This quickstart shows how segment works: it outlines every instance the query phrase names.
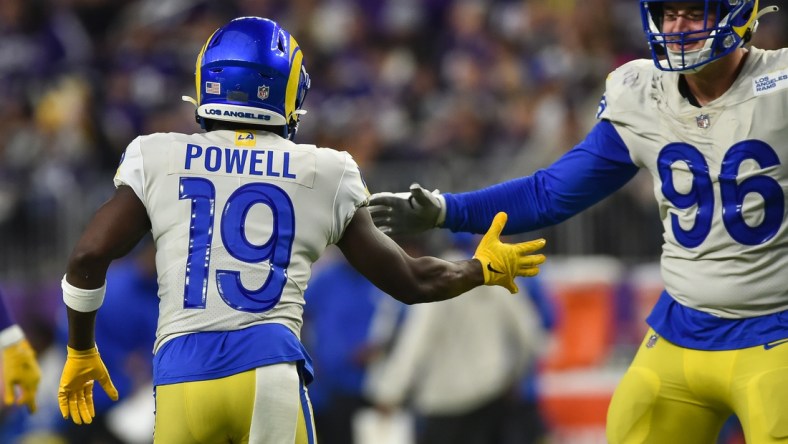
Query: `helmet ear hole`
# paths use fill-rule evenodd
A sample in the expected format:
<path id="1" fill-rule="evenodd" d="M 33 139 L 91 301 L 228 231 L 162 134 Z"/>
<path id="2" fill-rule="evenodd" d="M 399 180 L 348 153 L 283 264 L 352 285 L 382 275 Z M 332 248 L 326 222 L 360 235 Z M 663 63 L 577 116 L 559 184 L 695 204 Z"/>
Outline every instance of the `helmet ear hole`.
<path id="1" fill-rule="evenodd" d="M 277 41 L 277 47 L 280 52 L 285 53 L 285 36 L 280 33 L 279 33 Z"/>
<path id="2" fill-rule="evenodd" d="M 297 92 L 296 101 L 296 109 L 301 109 L 303 105 L 307 93 L 311 86 L 311 80 L 308 73 L 306 72 L 306 68 L 302 64 L 301 71 L 299 81 L 299 87 Z"/>
<path id="3" fill-rule="evenodd" d="M 206 48 L 212 48 L 220 44 L 222 40 L 222 38 L 224 34 L 224 30 L 220 29 L 219 29 L 212 38 L 210 43 L 208 47 Z"/>

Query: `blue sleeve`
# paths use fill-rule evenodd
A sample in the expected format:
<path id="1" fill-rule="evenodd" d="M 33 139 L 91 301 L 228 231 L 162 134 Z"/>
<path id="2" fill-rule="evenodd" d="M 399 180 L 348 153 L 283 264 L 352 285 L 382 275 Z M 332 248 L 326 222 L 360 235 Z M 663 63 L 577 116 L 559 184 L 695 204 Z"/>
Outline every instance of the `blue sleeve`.
<path id="1" fill-rule="evenodd" d="M 515 179 L 472 192 L 455 194 L 445 193 L 447 212 L 444 227 L 456 231 L 485 233 L 496 212 L 504 211 L 508 213 L 508 222 L 503 234 L 520 233 L 530 231 L 559 223 L 588 208 L 619 189 L 635 176 L 639 168 L 631 160 L 628 149 L 610 122 L 603 120 L 596 125 L 584 140 L 550 166 L 529 176 Z"/>
<path id="2" fill-rule="evenodd" d="M 12 316 L 4 300 L 2 293 L 0 293 L 0 331 L 15 324 Z"/>

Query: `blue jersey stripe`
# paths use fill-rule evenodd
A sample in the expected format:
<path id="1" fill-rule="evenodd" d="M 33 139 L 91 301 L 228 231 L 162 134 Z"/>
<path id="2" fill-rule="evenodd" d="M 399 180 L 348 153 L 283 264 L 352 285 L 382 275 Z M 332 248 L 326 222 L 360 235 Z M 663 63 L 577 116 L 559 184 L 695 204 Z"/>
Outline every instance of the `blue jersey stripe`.
<path id="1" fill-rule="evenodd" d="M 660 335 L 672 343 L 686 348 L 711 351 L 740 349 L 762 345 L 788 337 L 788 311 L 755 317 L 739 319 L 722 318 L 684 306 L 676 301 L 664 290 L 646 322 Z"/>
<path id="2" fill-rule="evenodd" d="M 301 382 L 300 391 L 301 408 L 304 416 L 304 420 L 306 429 L 307 439 L 307 444 L 315 444 L 315 436 L 316 434 L 313 425 L 312 411 L 309 402 L 307 391 L 305 387 L 305 383 Z"/>
<path id="3" fill-rule="evenodd" d="M 221 378 L 262 366 L 285 362 L 297 362 L 301 368 L 306 385 L 313 380 L 313 372 L 311 359 L 301 343 L 292 331 L 283 325 L 275 323 L 268 323 L 234 331 L 199 332 L 177 337 L 165 343 L 153 359 L 154 385 L 159 385 Z"/>

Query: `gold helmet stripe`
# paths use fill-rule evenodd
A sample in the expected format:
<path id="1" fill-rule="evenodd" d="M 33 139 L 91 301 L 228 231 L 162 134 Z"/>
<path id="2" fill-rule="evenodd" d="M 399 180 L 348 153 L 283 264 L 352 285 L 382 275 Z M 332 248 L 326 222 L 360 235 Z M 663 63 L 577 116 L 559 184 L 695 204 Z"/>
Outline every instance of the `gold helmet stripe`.
<path id="1" fill-rule="evenodd" d="M 291 35 L 289 44 L 290 50 L 289 58 L 291 62 L 290 65 L 291 67 L 286 89 L 285 102 L 285 116 L 288 123 L 295 110 L 296 99 L 297 97 L 303 59 L 303 54 L 295 39 Z"/>
<path id="2" fill-rule="evenodd" d="M 206 41 L 199 52 L 196 60 L 195 71 L 195 80 L 196 96 L 196 100 L 198 107 L 201 103 L 201 67 L 206 49 L 207 49 L 208 44 L 212 39 L 218 30 L 217 28 Z"/>
<path id="3" fill-rule="evenodd" d="M 739 37 L 744 38 L 748 30 L 752 29 L 757 18 L 759 10 L 758 0 L 754 1 L 753 9 L 750 14 L 748 21 L 744 25 L 740 26 L 730 26 L 733 30 Z"/>

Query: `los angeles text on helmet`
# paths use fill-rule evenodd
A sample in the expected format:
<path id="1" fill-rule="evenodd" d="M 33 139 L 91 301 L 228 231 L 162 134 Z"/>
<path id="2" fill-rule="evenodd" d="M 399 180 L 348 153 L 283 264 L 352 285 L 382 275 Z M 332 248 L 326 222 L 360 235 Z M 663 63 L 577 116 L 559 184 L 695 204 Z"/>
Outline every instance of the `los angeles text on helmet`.
<path id="1" fill-rule="evenodd" d="M 209 108 L 205 111 L 207 115 L 222 116 L 238 118 L 244 118 L 260 120 L 267 121 L 271 121 L 271 116 L 264 114 L 248 112 L 225 110 L 217 109 L 213 108 Z"/>

